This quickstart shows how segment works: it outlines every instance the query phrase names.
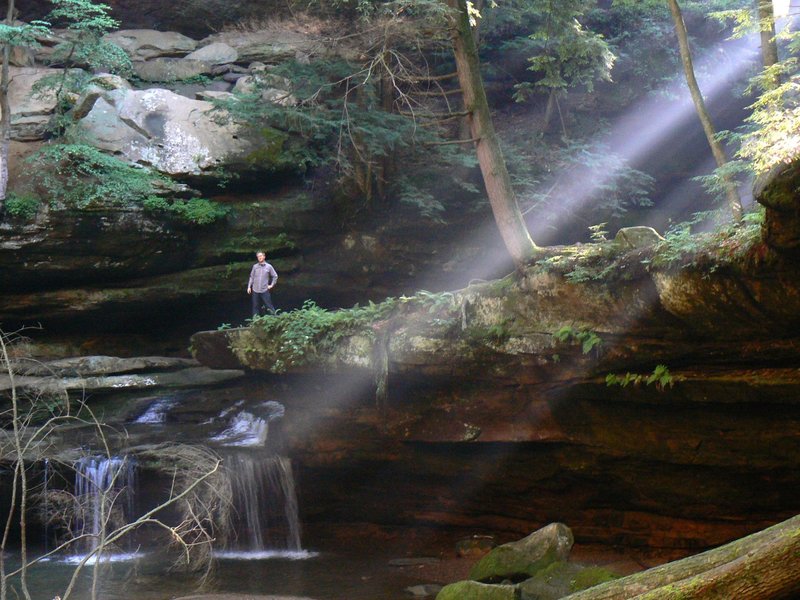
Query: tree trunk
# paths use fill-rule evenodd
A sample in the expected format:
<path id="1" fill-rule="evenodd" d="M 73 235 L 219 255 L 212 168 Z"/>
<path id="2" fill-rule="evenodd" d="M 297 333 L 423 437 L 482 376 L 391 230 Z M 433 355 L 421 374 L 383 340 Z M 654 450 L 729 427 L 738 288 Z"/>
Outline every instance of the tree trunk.
<path id="1" fill-rule="evenodd" d="M 727 164 L 728 160 L 722 145 L 716 138 L 716 132 L 695 76 L 685 24 L 677 0 L 667 0 L 672 15 L 679 44 L 679 48 L 686 79 L 697 113 L 702 125 L 716 163 L 719 168 Z M 742 215 L 742 206 L 736 183 L 726 175 L 723 179 L 728 204 L 735 221 L 741 221 Z"/>
<path id="2" fill-rule="evenodd" d="M 756 0 L 761 41 L 761 51 L 763 66 L 767 68 L 775 65 L 779 62 L 776 35 L 774 11 L 772 0 Z"/>
<path id="3" fill-rule="evenodd" d="M 477 49 L 470 24 L 465 0 L 447 0 L 447 4 L 455 10 L 452 34 L 452 42 L 459 82 L 462 90 L 465 108 L 468 112 L 472 139 L 476 140 L 476 151 L 486 190 L 498 228 L 515 265 L 519 270 L 533 257 L 536 247 L 531 239 L 517 202 L 496 133 L 494 129 L 481 76 Z"/>
<path id="4" fill-rule="evenodd" d="M 701 600 L 763 600 L 786 597 L 800 591 L 800 572 L 798 556 L 800 552 L 800 515 L 765 530 L 701 554 L 661 566 L 567 596 L 564 600 Z"/>
<path id="5" fill-rule="evenodd" d="M 11 44 L 4 44 L 2 52 L 2 65 L 0 69 L 0 114 L 0 159 L 0 215 L 4 210 L 7 193 L 9 175 L 8 170 L 8 163 L 10 140 L 11 112 L 8 97 L 8 91 L 10 80 L 9 68 L 11 53 Z M 10 27 L 13 23 L 15 8 L 15 0 L 9 0 L 7 10 L 6 22 Z"/>

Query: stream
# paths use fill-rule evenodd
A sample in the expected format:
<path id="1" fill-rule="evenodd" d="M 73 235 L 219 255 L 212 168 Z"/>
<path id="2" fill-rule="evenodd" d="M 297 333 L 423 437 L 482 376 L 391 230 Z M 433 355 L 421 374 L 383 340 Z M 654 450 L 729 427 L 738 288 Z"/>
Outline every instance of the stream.
<path id="1" fill-rule="evenodd" d="M 30 472 L 39 489 L 37 514 L 51 514 L 58 499 L 68 495 L 80 508 L 69 524 L 72 536 L 86 536 L 85 540 L 28 569 L 28 584 L 34 598 L 48 600 L 63 593 L 78 564 L 96 545 L 106 519 L 110 526 L 134 520 L 166 495 L 173 482 L 167 477 L 154 474 L 124 452 L 124 447 L 155 445 L 168 441 L 199 445 L 215 450 L 230 475 L 231 503 L 228 524 L 233 534 L 215 544 L 213 571 L 200 589 L 197 576 L 169 567 L 177 554 L 165 552 L 164 537 L 157 537 L 152 529 L 144 528 L 103 555 L 100 565 L 88 564 L 81 570 L 72 598 L 89 599 L 93 569 L 99 569 L 99 599 L 136 598 L 142 600 L 173 598 L 201 591 L 309 597 L 319 600 L 342 598 L 372 600 L 412 597 L 404 588 L 433 582 L 431 578 L 446 582 L 449 576 L 440 574 L 438 560 L 426 559 L 417 564 L 392 565 L 391 560 L 407 556 L 407 547 L 361 539 L 344 545 L 331 538 L 314 539 L 304 536 L 300 516 L 302 512 L 292 462 L 284 453 L 281 423 L 288 409 L 278 399 L 264 398 L 264 387 L 241 382 L 196 389 L 101 394 L 88 400 L 104 422 L 111 424 L 120 437 L 108 437 L 114 456 L 103 456 L 87 443 L 92 437 L 82 429 L 60 434 L 57 442 L 72 449 L 81 445 L 83 454 L 67 469 L 47 459 Z M 49 523 L 32 526 L 29 558 L 50 551 L 60 540 L 58 528 Z M 19 565 L 19 552 L 6 554 L 7 572 Z"/>

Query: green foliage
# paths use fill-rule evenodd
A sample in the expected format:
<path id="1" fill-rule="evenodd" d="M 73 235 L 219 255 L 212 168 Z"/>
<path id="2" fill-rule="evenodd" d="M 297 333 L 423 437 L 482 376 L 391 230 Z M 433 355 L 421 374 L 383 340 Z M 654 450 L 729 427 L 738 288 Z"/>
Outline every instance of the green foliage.
<path id="1" fill-rule="evenodd" d="M 666 232 L 665 239 L 656 246 L 654 255 L 650 263 L 657 267 L 688 267 L 703 266 L 712 272 L 723 265 L 741 260 L 761 242 L 761 230 L 765 213 L 763 207 L 757 206 L 744 215 L 741 223 L 733 223 L 720 219 L 720 213 L 708 212 L 698 213 L 689 221 L 676 224 Z"/>
<path id="2" fill-rule="evenodd" d="M 427 218 L 438 220 L 445 209 L 439 197 L 444 178 L 452 189 L 456 186 L 473 193 L 476 188 L 465 183 L 451 167 L 474 166 L 476 160 L 465 149 L 436 143 L 441 140 L 435 127 L 422 127 L 412 112 L 429 110 L 416 105 L 402 107 L 410 114 L 398 114 L 396 105 L 388 111 L 381 93 L 380 76 L 389 66 L 382 63 L 366 65 L 339 59 L 320 59 L 308 64 L 290 61 L 277 65 L 267 73 L 256 76 L 251 89 L 233 99 L 216 101 L 221 119 L 230 118 L 246 123 L 269 139 L 280 139 L 280 152 L 286 165 L 300 172 L 319 167 L 334 168 L 344 195 L 363 197 L 366 205 L 370 206 L 374 190 L 379 184 L 386 198 L 392 198 L 416 208 Z M 266 90 L 285 90 L 291 102 L 265 102 L 263 95 Z"/>
<path id="3" fill-rule="evenodd" d="M 612 281 L 629 279 L 635 276 L 638 270 L 643 270 L 639 264 L 631 262 L 626 253 L 622 252 L 611 243 L 598 243 L 566 247 L 559 253 L 537 261 L 537 265 L 549 272 L 560 273 L 571 283 L 580 283 L 592 281 L 599 281 L 607 284 Z"/>
<path id="4" fill-rule="evenodd" d="M 158 212 L 164 212 L 186 222 L 198 225 L 206 225 L 221 219 L 229 213 L 229 208 L 222 206 L 215 202 L 202 198 L 192 198 L 187 200 L 177 199 L 170 200 L 156 196 L 148 196 L 143 201 L 143 207 L 147 210 Z"/>
<path id="5" fill-rule="evenodd" d="M 738 155 L 752 164 L 752 170 L 757 174 L 765 173 L 780 163 L 788 164 L 797 158 L 798 138 L 800 134 L 800 76 L 793 73 L 797 69 L 798 63 L 796 58 L 790 58 L 779 65 L 783 75 L 788 77 L 785 82 L 772 89 L 765 90 L 752 106 L 753 111 L 747 120 L 750 130 L 743 135 L 741 148 Z"/>
<path id="6" fill-rule="evenodd" d="M 276 372 L 282 372 L 291 367 L 298 366 L 308 363 L 312 357 L 334 351 L 337 345 L 342 339 L 359 334 L 374 336 L 375 332 L 372 326 L 375 322 L 389 317 L 398 306 L 398 299 L 388 299 L 378 304 L 370 302 L 365 308 L 357 306 L 347 310 L 329 311 L 318 306 L 311 300 L 305 301 L 302 308 L 272 316 L 254 317 L 251 326 L 267 335 L 274 345 L 269 352 L 275 356 L 273 368 Z"/>
<path id="7" fill-rule="evenodd" d="M 554 143 L 543 138 L 533 148 L 525 138 L 513 138 L 509 149 L 505 154 L 514 185 L 518 191 L 522 212 L 535 214 L 538 222 L 561 228 L 564 224 L 558 221 L 563 215 L 563 197 L 581 193 L 582 187 L 577 187 L 576 182 L 591 182 L 593 191 L 591 202 L 584 203 L 573 211 L 572 222 L 576 224 L 602 221 L 615 227 L 619 226 L 630 210 L 651 205 L 650 195 L 654 182 L 651 176 L 629 166 L 626 160 L 615 154 L 604 144 L 596 141 L 576 139 Z"/>
<path id="8" fill-rule="evenodd" d="M 50 202 L 70 208 L 87 210 L 111 206 L 142 206 L 148 210 L 165 212 L 179 219 L 193 224 L 204 225 L 224 217 L 228 209 L 206 199 L 168 200 L 156 195 L 170 189 L 174 186 L 167 178 L 147 168 L 134 166 L 107 154 L 91 146 L 80 144 L 49 144 L 27 159 L 40 175 L 38 182 L 40 196 L 47 198 Z"/>
<path id="9" fill-rule="evenodd" d="M 626 387 L 629 385 L 639 385 L 643 384 L 648 386 L 654 384 L 657 389 L 661 391 L 673 386 L 675 382 L 683 379 L 679 376 L 673 376 L 666 365 L 658 364 L 651 374 L 636 374 L 628 372 L 623 377 L 612 373 L 607 374 L 605 379 L 607 386 L 615 386 Z"/>
<path id="10" fill-rule="evenodd" d="M 592 242 L 599 243 L 608 241 L 607 237 L 608 231 L 606 228 L 607 224 L 606 222 L 593 225 L 588 227 L 588 228 Z"/>
<path id="11" fill-rule="evenodd" d="M 95 37 L 100 37 L 109 31 L 115 29 L 119 26 L 119 22 L 109 15 L 111 9 L 108 5 L 92 2 L 92 0 L 50 0 L 54 7 L 47 18 L 52 24 Z"/>
<path id="12" fill-rule="evenodd" d="M 27 160 L 41 173 L 40 183 L 47 197 L 52 201 L 76 208 L 83 209 L 106 205 L 124 205 L 141 203 L 146 197 L 154 194 L 156 185 L 162 181 L 160 176 L 147 169 L 130 165 L 91 146 L 82 144 L 48 144 Z"/>
<path id="13" fill-rule="evenodd" d="M 581 345 L 582 354 L 588 354 L 594 349 L 598 348 L 602 344 L 602 340 L 597 333 L 588 329 L 577 329 L 571 326 L 564 326 L 553 333 L 553 337 L 557 340 L 563 343 L 576 343 Z"/>
<path id="14" fill-rule="evenodd" d="M 14 193 L 9 193 L 5 200 L 5 207 L 7 212 L 14 217 L 26 220 L 32 219 L 38 211 L 40 205 L 40 201 L 37 197 L 30 195 L 18 195 Z"/>
<path id="15" fill-rule="evenodd" d="M 45 36 L 49 34 L 49 23 L 37 20 L 27 24 L 11 25 L 4 22 L 0 22 L 0 45 L 21 46 L 34 48 L 39 47 L 38 38 Z"/>
<path id="16" fill-rule="evenodd" d="M 424 290 L 420 290 L 412 297 L 401 296 L 401 301 L 415 303 L 422 306 L 428 306 L 428 312 L 433 313 L 443 309 L 453 309 L 458 305 L 458 301 L 455 295 L 450 292 L 443 292 L 435 293 Z"/>
<path id="17" fill-rule="evenodd" d="M 109 15 L 110 6 L 88 0 L 51 0 L 54 7 L 47 17 L 49 23 L 64 29 L 63 41 L 56 46 L 48 59 L 51 65 L 63 67 L 61 75 L 45 77 L 38 82 L 34 91 L 40 93 L 54 92 L 56 97 L 56 114 L 51 124 L 51 130 L 57 135 L 62 133 L 73 124 L 64 115 L 71 108 L 69 96 L 80 93 L 91 76 L 89 72 L 108 72 L 127 77 L 133 73 L 132 64 L 127 54 L 118 46 L 103 39 L 104 35 L 119 26 L 118 22 Z"/>
<path id="18" fill-rule="evenodd" d="M 599 35 L 587 29 L 579 20 L 586 13 L 587 3 L 581 0 L 564 0 L 560 2 L 533 2 L 531 11 L 537 11 L 539 24 L 526 39 L 518 38 L 508 43 L 506 47 L 525 51 L 529 56 L 529 70 L 541 76 L 534 82 L 524 82 L 517 85 L 515 97 L 522 101 L 537 87 L 552 90 L 562 90 L 581 85 L 592 91 L 595 80 L 610 80 L 611 70 L 616 58 L 605 40 Z"/>

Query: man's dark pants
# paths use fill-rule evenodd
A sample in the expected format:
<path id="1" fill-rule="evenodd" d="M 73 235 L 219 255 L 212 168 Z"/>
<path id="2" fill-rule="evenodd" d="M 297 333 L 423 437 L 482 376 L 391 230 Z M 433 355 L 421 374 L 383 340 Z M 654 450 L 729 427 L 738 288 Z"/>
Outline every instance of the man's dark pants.
<path id="1" fill-rule="evenodd" d="M 254 317 L 259 315 L 261 306 L 266 307 L 270 314 L 275 314 L 275 309 L 272 303 L 269 291 L 259 292 L 252 292 L 252 313 Z"/>

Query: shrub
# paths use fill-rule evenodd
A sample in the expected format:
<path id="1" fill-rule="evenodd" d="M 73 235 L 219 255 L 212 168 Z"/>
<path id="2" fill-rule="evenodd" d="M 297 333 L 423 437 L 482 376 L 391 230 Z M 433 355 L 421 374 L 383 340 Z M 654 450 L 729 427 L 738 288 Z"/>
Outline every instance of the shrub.
<path id="1" fill-rule="evenodd" d="M 6 201 L 6 209 L 8 213 L 14 217 L 29 220 L 33 218 L 36 214 L 40 205 L 40 201 L 37 197 L 30 195 L 17 195 L 12 193 L 7 196 Z"/>

